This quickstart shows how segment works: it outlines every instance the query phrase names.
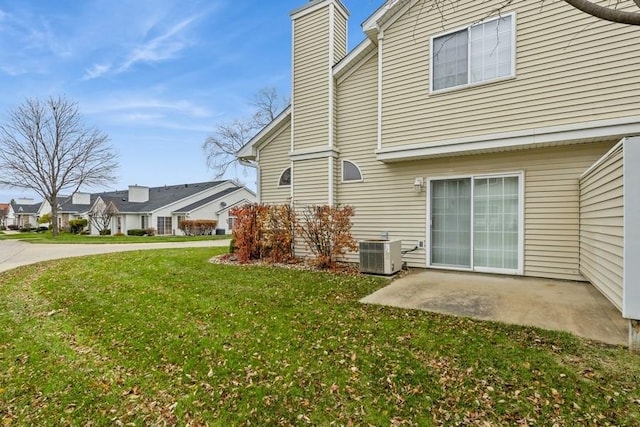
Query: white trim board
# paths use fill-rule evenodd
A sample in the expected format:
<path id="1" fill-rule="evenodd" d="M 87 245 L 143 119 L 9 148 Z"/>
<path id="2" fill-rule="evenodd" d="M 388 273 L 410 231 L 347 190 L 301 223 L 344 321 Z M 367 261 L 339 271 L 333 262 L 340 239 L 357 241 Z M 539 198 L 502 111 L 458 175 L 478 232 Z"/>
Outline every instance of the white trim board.
<path id="1" fill-rule="evenodd" d="M 640 320 L 640 264 L 637 260 L 640 260 L 640 184 L 640 137 L 632 137 L 624 139 L 623 175 L 624 189 L 624 214 L 623 283 L 623 317 L 630 319 Z"/>
<path id="2" fill-rule="evenodd" d="M 640 116 L 633 116 L 624 118 L 587 122 L 543 128 L 537 128 L 511 132 L 485 135 L 434 142 L 414 144 L 394 147 L 383 148 L 376 150 L 376 158 L 381 161 L 387 162 L 422 159 L 458 155 L 473 154 L 479 152 L 504 151 L 532 148 L 539 146 L 564 145 L 579 143 L 594 140 L 600 140 L 621 138 L 627 135 L 640 135 Z"/>

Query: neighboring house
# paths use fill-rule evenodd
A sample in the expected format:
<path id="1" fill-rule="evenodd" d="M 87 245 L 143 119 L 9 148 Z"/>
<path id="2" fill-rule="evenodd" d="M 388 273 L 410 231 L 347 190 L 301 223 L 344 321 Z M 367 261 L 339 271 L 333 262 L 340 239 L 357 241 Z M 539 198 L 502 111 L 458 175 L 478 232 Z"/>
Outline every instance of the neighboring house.
<path id="1" fill-rule="evenodd" d="M 609 23 L 580 12 L 563 2 L 514 1 L 496 16 L 488 16 L 498 3 L 463 0 L 442 4 L 442 10 L 434 10 L 427 0 L 388 1 L 363 23 L 364 41 L 347 53 L 347 10 L 340 0 L 314 0 L 292 12 L 292 104 L 236 154 L 241 160 L 257 164 L 259 201 L 263 203 L 292 203 L 296 208 L 311 204 L 350 205 L 354 207 L 353 232 L 357 239 L 401 239 L 408 266 L 591 281 L 628 319 L 640 319 L 640 168 L 631 166 L 640 164 L 640 86 L 637 27 Z"/>
<path id="2" fill-rule="evenodd" d="M 255 193 L 228 180 L 157 187 L 148 187 L 133 185 L 126 190 L 92 194 L 84 193 L 77 193 L 61 205 L 60 212 L 68 218 L 87 218 L 102 211 L 108 205 L 114 213 L 109 226 L 112 234 L 121 233 L 126 234 L 128 230 L 154 228 L 159 235 L 180 235 L 179 221 L 183 219 L 206 219 L 218 221 L 218 232 L 227 234 L 231 232 L 228 219 L 228 212 L 224 207 L 244 201 L 248 203 L 255 202 Z M 90 228 L 92 234 L 98 234 L 100 230 L 93 223 Z"/>
<path id="3" fill-rule="evenodd" d="M 12 224 L 16 225 L 21 228 L 27 226 L 34 227 L 38 227 L 38 218 L 40 209 L 42 202 L 36 203 L 34 199 L 26 198 L 22 199 L 12 200 L 10 204 L 13 212 L 13 219 Z"/>

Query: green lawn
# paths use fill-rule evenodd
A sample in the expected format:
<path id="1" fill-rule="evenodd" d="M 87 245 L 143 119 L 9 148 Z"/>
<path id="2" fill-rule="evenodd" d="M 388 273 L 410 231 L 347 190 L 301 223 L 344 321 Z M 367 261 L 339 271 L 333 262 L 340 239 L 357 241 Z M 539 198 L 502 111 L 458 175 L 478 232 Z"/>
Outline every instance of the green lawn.
<path id="1" fill-rule="evenodd" d="M 640 357 L 624 349 L 591 343 L 566 334 L 405 310 L 363 305 L 356 301 L 386 283 L 385 279 L 352 277 L 304 271 L 208 264 L 206 260 L 221 249 L 191 249 L 135 252 L 60 261 L 23 268 L 0 275 L 0 419 L 3 425 L 254 425 L 488 425 L 574 426 L 579 425 L 640 425 Z"/>
<path id="2" fill-rule="evenodd" d="M 78 235 L 67 233 L 61 233 L 58 237 L 54 238 L 50 232 L 38 233 L 32 231 L 27 233 L 5 234 L 0 236 L 0 240 L 21 240 L 31 243 L 71 244 L 75 243 L 82 244 L 88 243 L 95 244 L 120 243 L 140 243 L 179 242 L 199 240 L 231 239 L 231 235 L 195 236 L 130 236 L 126 235 L 122 236 L 106 236 Z"/>

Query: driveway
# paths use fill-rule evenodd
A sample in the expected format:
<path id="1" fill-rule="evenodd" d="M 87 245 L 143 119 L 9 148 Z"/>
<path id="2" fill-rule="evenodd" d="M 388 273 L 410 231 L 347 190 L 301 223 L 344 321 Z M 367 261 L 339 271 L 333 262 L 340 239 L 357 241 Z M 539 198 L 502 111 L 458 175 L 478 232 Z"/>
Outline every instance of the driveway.
<path id="1" fill-rule="evenodd" d="M 611 344 L 628 345 L 628 322 L 614 306 L 589 283 L 546 279 L 426 270 L 422 270 L 395 280 L 388 286 L 364 298 L 360 302 L 429 311 L 493 321 L 567 331 L 579 336 Z"/>
<path id="2" fill-rule="evenodd" d="M 21 266 L 43 261 L 73 257 L 129 251 L 156 249 L 164 249 L 198 247 L 221 247 L 229 245 L 229 240 L 212 240 L 184 242 L 114 244 L 34 244 L 13 240 L 0 240 L 0 272 L 5 271 Z"/>

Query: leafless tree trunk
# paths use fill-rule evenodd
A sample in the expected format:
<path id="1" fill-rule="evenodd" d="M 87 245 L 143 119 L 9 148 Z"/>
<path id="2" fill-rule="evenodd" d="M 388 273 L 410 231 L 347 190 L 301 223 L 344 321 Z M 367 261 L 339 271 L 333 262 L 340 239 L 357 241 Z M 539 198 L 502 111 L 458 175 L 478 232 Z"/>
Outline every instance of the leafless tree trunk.
<path id="1" fill-rule="evenodd" d="M 103 235 L 105 231 L 110 229 L 111 222 L 113 217 L 119 214 L 118 210 L 112 202 L 107 203 L 106 205 L 103 201 L 102 203 L 96 203 L 92 210 L 89 214 L 89 218 L 92 225 L 98 229 L 100 235 Z"/>
<path id="2" fill-rule="evenodd" d="M 202 147 L 205 154 L 208 167 L 214 171 L 214 178 L 219 179 L 227 172 L 229 168 L 236 165 L 238 160 L 234 154 L 261 129 L 272 121 L 285 108 L 289 101 L 278 94 L 276 88 L 262 88 L 249 103 L 257 109 L 250 119 L 237 119 L 224 123 L 218 124 L 214 133 L 206 139 Z"/>
<path id="3" fill-rule="evenodd" d="M 62 97 L 43 100 L 29 98 L 21 105 L 10 112 L 8 122 L 0 126 L 0 168 L 3 172 L 3 184 L 33 190 L 50 203 L 54 237 L 58 235 L 58 196 L 67 191 L 73 193 L 83 186 L 102 186 L 114 180 L 113 174 L 117 166 L 117 158 L 106 134 L 96 129 L 86 127 L 83 122 L 76 103 Z"/>

